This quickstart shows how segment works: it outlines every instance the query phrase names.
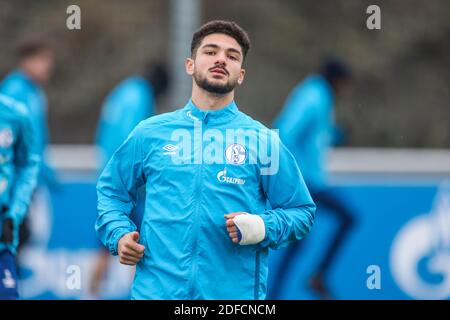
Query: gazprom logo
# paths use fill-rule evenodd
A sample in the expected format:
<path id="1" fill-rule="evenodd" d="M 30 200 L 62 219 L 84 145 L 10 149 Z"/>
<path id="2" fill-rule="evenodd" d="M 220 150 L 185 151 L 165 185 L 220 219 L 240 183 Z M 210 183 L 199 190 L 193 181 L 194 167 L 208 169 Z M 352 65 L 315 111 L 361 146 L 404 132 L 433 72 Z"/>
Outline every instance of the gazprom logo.
<path id="1" fill-rule="evenodd" d="M 400 229 L 393 242 L 390 253 L 390 264 L 393 277 L 400 288 L 412 297 L 418 299 L 450 299 L 450 181 L 444 181 L 440 186 L 433 202 L 434 202 L 430 212 L 416 216 L 408 222 Z"/>
<path id="2" fill-rule="evenodd" d="M 219 182 L 224 183 L 234 184 L 243 185 L 245 184 L 245 180 L 243 179 L 232 177 L 227 176 L 227 170 L 226 168 L 223 170 L 218 172 L 217 176 L 217 180 L 218 178 Z"/>

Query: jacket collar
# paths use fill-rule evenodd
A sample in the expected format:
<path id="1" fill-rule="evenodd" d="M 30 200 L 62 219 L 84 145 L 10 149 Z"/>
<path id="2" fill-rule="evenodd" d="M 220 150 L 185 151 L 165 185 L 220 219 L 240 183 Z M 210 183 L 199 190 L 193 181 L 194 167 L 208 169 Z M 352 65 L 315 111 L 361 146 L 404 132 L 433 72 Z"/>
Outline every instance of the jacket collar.
<path id="1" fill-rule="evenodd" d="M 232 102 L 221 109 L 217 110 L 203 110 L 198 108 L 193 102 L 190 98 L 188 102 L 183 109 L 183 111 L 186 117 L 194 121 L 201 121 L 207 124 L 216 124 L 225 123 L 231 121 L 237 114 L 239 110 L 234 100 Z"/>

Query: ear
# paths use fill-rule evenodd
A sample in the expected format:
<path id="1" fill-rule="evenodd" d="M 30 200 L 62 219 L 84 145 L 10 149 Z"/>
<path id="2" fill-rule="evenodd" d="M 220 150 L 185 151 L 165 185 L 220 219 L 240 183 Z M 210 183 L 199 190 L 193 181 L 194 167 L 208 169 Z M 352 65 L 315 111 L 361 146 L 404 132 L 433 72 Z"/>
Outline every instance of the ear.
<path id="1" fill-rule="evenodd" d="M 237 81 L 240 86 L 243 83 L 244 79 L 244 78 L 246 71 L 245 69 L 241 69 L 239 74 L 238 81 Z"/>
<path id="2" fill-rule="evenodd" d="M 194 74 L 194 60 L 191 58 L 186 58 L 185 63 L 186 73 L 191 76 Z"/>

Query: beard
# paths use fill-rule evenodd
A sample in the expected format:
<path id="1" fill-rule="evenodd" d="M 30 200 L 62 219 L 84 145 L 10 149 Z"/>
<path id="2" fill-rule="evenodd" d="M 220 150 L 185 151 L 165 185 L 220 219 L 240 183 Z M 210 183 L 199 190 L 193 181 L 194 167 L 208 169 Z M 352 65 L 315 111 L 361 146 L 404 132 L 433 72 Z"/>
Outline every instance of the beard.
<path id="1" fill-rule="evenodd" d="M 210 81 L 205 77 L 201 76 L 199 72 L 194 72 L 194 80 L 199 87 L 208 92 L 214 94 L 219 95 L 223 95 L 233 91 L 237 84 L 237 79 L 233 80 L 229 80 L 224 84 L 219 84 L 213 83 Z"/>

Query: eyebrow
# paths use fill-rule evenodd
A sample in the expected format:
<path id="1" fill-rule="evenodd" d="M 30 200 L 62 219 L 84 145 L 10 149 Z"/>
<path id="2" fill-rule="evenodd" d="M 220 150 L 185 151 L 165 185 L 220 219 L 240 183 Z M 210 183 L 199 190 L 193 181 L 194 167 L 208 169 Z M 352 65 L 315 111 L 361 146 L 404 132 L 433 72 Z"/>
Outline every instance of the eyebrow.
<path id="1" fill-rule="evenodd" d="M 215 49 L 219 49 L 221 47 L 215 44 L 206 44 L 202 46 L 202 49 L 206 47 L 210 47 Z M 225 50 L 228 51 L 234 52 L 240 55 L 242 55 L 240 51 L 234 48 L 229 48 Z"/>

